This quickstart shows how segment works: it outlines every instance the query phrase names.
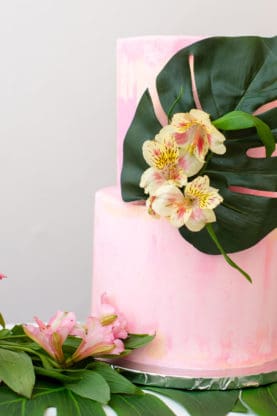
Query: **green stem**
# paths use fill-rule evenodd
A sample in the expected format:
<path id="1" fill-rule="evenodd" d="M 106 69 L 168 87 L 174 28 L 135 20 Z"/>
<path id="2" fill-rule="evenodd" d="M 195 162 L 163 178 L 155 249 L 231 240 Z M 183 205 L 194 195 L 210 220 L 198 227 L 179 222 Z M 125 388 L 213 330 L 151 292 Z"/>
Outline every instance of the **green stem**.
<path id="1" fill-rule="evenodd" d="M 29 338 L 25 335 L 15 335 L 11 334 L 6 336 L 5 336 L 1 338 L 1 340 L 14 339 L 24 339 L 24 338 L 29 341 L 31 339 Z"/>
<path id="2" fill-rule="evenodd" d="M 172 116 L 173 111 L 175 107 L 182 97 L 183 95 L 183 86 L 181 86 L 180 91 L 177 97 L 171 106 L 169 110 L 167 115 L 168 119 L 168 124 L 170 123 Z"/>
<path id="3" fill-rule="evenodd" d="M 209 224 L 206 224 L 206 228 L 210 236 L 214 242 L 216 246 L 220 252 L 223 256 L 226 261 L 229 265 L 237 270 L 251 283 L 252 283 L 252 280 L 249 274 L 239 267 L 226 253 L 218 240 L 218 239 L 210 222 Z"/>

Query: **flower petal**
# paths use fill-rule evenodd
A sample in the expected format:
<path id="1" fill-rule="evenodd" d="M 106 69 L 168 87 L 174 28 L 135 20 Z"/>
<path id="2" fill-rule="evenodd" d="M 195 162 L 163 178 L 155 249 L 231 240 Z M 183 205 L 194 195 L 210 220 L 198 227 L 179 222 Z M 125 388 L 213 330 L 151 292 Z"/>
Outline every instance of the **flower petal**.
<path id="1" fill-rule="evenodd" d="M 180 156 L 178 162 L 178 166 L 180 166 L 183 170 L 185 175 L 189 176 L 188 177 L 196 175 L 201 169 L 203 166 L 205 162 L 201 160 L 198 159 L 195 155 L 193 151 L 193 147 L 190 145 L 187 146 L 180 149 Z M 184 183 L 182 186 L 186 185 Z"/>
<path id="2" fill-rule="evenodd" d="M 226 152 L 226 148 L 224 144 L 223 144 L 225 140 L 225 136 L 218 130 L 212 125 L 211 124 L 210 131 L 210 135 L 209 133 L 208 138 L 210 145 L 210 147 L 211 151 L 217 154 L 223 154 Z"/>
<path id="3" fill-rule="evenodd" d="M 149 168 L 142 174 L 140 184 L 140 188 L 144 188 L 144 192 L 147 194 L 152 194 L 162 185 L 166 182 L 166 179 L 163 173 L 163 171 L 155 169 L 156 168 L 150 167 L 152 168 Z"/>
<path id="4" fill-rule="evenodd" d="M 207 223 L 215 222 L 216 221 L 216 217 L 213 210 L 205 209 L 201 209 L 197 207 L 193 209 L 191 214 L 185 225 L 190 231 L 197 232 L 204 228 Z"/>
<path id="5" fill-rule="evenodd" d="M 186 131 L 190 126 L 192 121 L 191 117 L 189 113 L 175 113 L 172 118 L 170 126 L 171 125 L 174 129 L 174 131 L 178 133 L 182 133 Z"/>
<path id="6" fill-rule="evenodd" d="M 149 165 L 156 168 L 161 170 L 170 165 L 173 165 L 177 163 L 179 155 L 178 147 L 174 137 L 170 136 L 162 139 L 159 142 L 154 140 L 148 140 L 143 143 L 142 149 L 144 158 Z"/>
<path id="7" fill-rule="evenodd" d="M 174 141 L 174 132 L 175 134 L 174 128 L 170 125 L 165 125 L 155 137 L 155 141 L 159 143 L 170 143 L 173 139 Z"/>
<path id="8" fill-rule="evenodd" d="M 218 190 L 214 188 L 209 186 L 209 177 L 205 175 L 206 176 L 200 176 L 194 179 L 192 182 L 188 183 L 185 189 L 185 196 L 195 201 L 195 205 L 202 209 L 213 209 L 220 204 L 224 199 L 219 195 Z"/>
<path id="9" fill-rule="evenodd" d="M 174 226 L 178 228 L 184 225 L 188 218 L 191 212 L 191 208 L 189 203 L 185 198 L 183 194 L 176 186 L 172 185 L 164 185 L 157 190 L 155 194 L 155 199 L 152 204 L 153 210 L 158 214 L 163 217 L 167 218 Z"/>
<path id="10" fill-rule="evenodd" d="M 81 360 L 89 356 L 97 354 L 102 354 L 110 352 L 114 347 L 114 337 L 113 332 L 111 326 L 102 326 L 98 318 L 90 316 L 86 322 L 86 330 L 82 338 L 82 342 L 81 343 L 72 356 L 72 360 L 76 362 Z"/>
<path id="11" fill-rule="evenodd" d="M 210 125 L 211 123 L 209 114 L 199 109 L 191 109 L 189 113 L 191 117 L 191 118 L 204 125 L 208 127 L 210 127 Z"/>

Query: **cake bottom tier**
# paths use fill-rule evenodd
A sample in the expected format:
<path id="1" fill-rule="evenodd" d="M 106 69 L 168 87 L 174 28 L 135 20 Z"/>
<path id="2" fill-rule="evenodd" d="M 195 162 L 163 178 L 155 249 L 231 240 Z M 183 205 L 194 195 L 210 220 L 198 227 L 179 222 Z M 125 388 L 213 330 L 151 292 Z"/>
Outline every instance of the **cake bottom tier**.
<path id="1" fill-rule="evenodd" d="M 156 332 L 156 337 L 152 343 L 128 356 L 128 361 L 122 362 L 123 366 L 162 374 L 193 377 L 229 376 L 255 374 L 256 370 L 273 371 L 277 370 L 277 236 L 276 229 L 254 247 L 230 256 L 250 274 L 253 280 L 252 285 L 236 271 L 226 264 L 222 256 L 212 256 L 200 252 L 184 240 L 170 224 L 163 220 L 157 220 L 147 214 L 145 206 L 122 202 L 118 188 L 108 188 L 96 192 L 95 212 L 93 271 L 93 307 L 97 308 L 98 299 L 105 292 L 118 309 L 127 317 L 129 324 L 129 332 L 137 333 Z"/>

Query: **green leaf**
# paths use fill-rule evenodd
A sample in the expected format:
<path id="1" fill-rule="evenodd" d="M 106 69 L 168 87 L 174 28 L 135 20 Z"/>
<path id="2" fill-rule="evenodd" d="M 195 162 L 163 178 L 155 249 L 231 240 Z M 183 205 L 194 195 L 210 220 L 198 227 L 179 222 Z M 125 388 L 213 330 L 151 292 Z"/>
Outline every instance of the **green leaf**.
<path id="1" fill-rule="evenodd" d="M 98 373 L 90 370 L 86 370 L 81 373 L 81 378 L 79 381 L 72 383 L 65 383 L 65 385 L 68 389 L 82 397 L 83 397 L 105 404 L 110 400 L 110 389 L 108 384 L 104 377 Z"/>
<path id="2" fill-rule="evenodd" d="M 1 330 L 0 331 L 0 339 L 2 339 L 10 335 L 10 330 L 8 329 L 3 329 Z"/>
<path id="3" fill-rule="evenodd" d="M 0 416 L 44 416 L 45 410 L 50 407 L 55 407 L 57 409 L 58 416 L 86 416 L 90 415 L 97 416 L 105 416 L 102 406 L 94 401 L 76 395 L 64 387 L 51 383 L 37 382 L 32 399 L 27 399 L 14 393 L 5 386 L 0 386 Z"/>
<path id="4" fill-rule="evenodd" d="M 31 358 L 27 354 L 23 352 L 16 352 L 1 348 L 0 349 L 0 380 L 1 380 L 14 391 L 17 393 L 27 397 L 31 397 L 31 396 L 35 381 L 35 375 L 33 366 Z"/>
<path id="5" fill-rule="evenodd" d="M 189 56 L 194 54 L 195 79 L 199 98 L 204 110 L 215 120 L 235 110 L 250 114 L 264 104 L 277 99 L 277 80 L 275 72 L 271 69 L 277 67 L 277 37 L 269 38 L 251 37 L 218 37 L 206 39 L 181 50 L 168 62 L 158 76 L 156 84 L 160 101 L 165 113 L 169 113 L 173 102 L 175 112 L 186 112 L 195 107 L 192 91 L 189 64 Z M 247 155 L 248 150 L 262 145 L 259 135 L 264 138 L 264 124 L 260 124 L 257 120 L 261 120 L 269 126 L 270 134 L 277 142 L 277 108 L 260 115 L 255 121 L 258 132 L 253 128 L 226 132 L 226 152 L 223 156 L 213 154 L 205 167 L 205 174 L 210 177 L 211 185 L 218 189 L 224 200 L 215 210 L 217 220 L 214 226 L 214 230 L 226 253 L 236 252 L 253 246 L 277 226 L 277 198 L 264 197 L 238 193 L 230 190 L 231 185 L 273 192 L 277 192 L 277 157 L 265 158 L 253 158 Z M 145 140 L 154 138 L 161 128 L 153 109 L 153 104 L 147 90 L 141 98 L 134 118 L 125 138 L 124 145 L 123 166 L 121 178 L 122 197 L 126 201 L 133 201 L 148 198 L 139 186 L 141 175 L 148 167 L 142 156 L 142 146 Z M 211 240 L 206 228 L 199 232 L 192 232 L 183 226 L 179 231 L 183 237 L 201 251 L 211 254 L 221 253 Z M 182 88 L 185 92 L 181 99 L 176 100 Z"/>
<path id="6" fill-rule="evenodd" d="M 143 334 L 128 334 L 128 338 L 125 340 L 124 341 L 125 348 L 133 350 L 134 349 L 140 348 L 146 345 L 150 342 L 155 338 L 155 335 Z"/>
<path id="7" fill-rule="evenodd" d="M 74 371 L 72 370 L 69 372 L 65 370 L 56 369 L 52 368 L 47 368 L 39 367 L 35 366 L 35 370 L 36 374 L 49 378 L 53 380 L 57 380 L 66 383 L 74 382 L 78 381 L 82 378 L 80 370 L 76 370 Z"/>
<path id="8" fill-rule="evenodd" d="M 239 397 L 232 410 L 233 413 L 246 413 L 247 415 L 248 411 L 247 409 L 241 402 L 240 397 Z"/>
<path id="9" fill-rule="evenodd" d="M 109 385 L 111 393 L 140 394 L 140 389 L 123 376 L 116 370 L 109 365 L 103 362 L 95 362 L 87 367 L 95 371 L 103 377 Z"/>
<path id="10" fill-rule="evenodd" d="M 250 389 L 246 389 L 242 391 L 241 397 L 241 401 L 246 408 L 255 412 L 255 415 L 260 416 L 277 416 L 277 383 L 262 387 Z"/>
<path id="11" fill-rule="evenodd" d="M 211 119 L 216 119 L 233 110 L 239 110 L 252 113 L 260 106 L 276 99 L 277 80 L 275 71 L 277 60 L 276 50 L 277 44 L 277 37 L 266 38 L 251 36 L 243 37 L 213 37 L 205 39 L 179 51 L 166 65 L 157 78 L 157 88 L 161 103 L 166 113 L 178 95 L 182 86 L 185 92 L 183 99 L 178 102 L 175 108 L 175 112 L 187 111 L 195 107 L 192 91 L 188 58 L 190 54 L 194 54 L 194 63 L 195 79 L 199 98 L 203 109 L 211 115 Z"/>
<path id="12" fill-rule="evenodd" d="M 148 167 L 142 155 L 142 146 L 145 140 L 149 139 L 153 139 L 154 135 L 160 130 L 162 126 L 156 118 L 152 102 L 150 96 L 148 89 L 143 95 L 140 101 L 133 121 L 125 139 L 123 152 L 124 158 L 124 162 L 121 175 L 122 191 L 122 196 L 125 201 L 131 201 L 143 199 L 146 199 L 143 189 L 139 187 L 140 177 L 143 171 L 145 171 Z"/>
<path id="13" fill-rule="evenodd" d="M 226 391 L 184 391 L 172 389 L 159 388 L 153 387 L 147 387 L 147 389 L 156 393 L 163 395 L 172 399 L 183 406 L 191 416 L 226 416 L 233 408 L 238 397 L 238 391 L 234 390 Z"/>
<path id="14" fill-rule="evenodd" d="M 1 312 L 0 314 L 0 325 L 3 326 L 1 327 L 5 329 L 6 324 L 5 323 L 4 317 L 3 316 Z"/>
<path id="15" fill-rule="evenodd" d="M 247 128 L 255 127 L 257 131 L 258 135 L 265 146 L 266 150 L 266 156 L 269 158 L 275 149 L 275 140 L 272 132 L 267 124 L 257 117 L 245 112 L 241 111 L 233 111 L 226 114 L 213 122 L 214 126 L 219 129 L 228 131 L 229 130 L 239 130 Z"/>
<path id="16" fill-rule="evenodd" d="M 113 408 L 117 412 L 118 416 L 174 416 L 174 413 L 160 400 L 156 397 L 149 395 L 145 394 L 137 396 L 113 395 L 109 406 Z"/>

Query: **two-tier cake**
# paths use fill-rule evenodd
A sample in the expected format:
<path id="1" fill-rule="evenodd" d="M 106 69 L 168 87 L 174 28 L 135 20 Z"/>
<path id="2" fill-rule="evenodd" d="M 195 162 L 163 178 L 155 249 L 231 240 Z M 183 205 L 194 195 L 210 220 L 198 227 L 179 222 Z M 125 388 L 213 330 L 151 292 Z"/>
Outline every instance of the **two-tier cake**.
<path id="1" fill-rule="evenodd" d="M 175 37 L 150 37 L 119 40 L 117 52 L 118 132 L 117 150 L 118 178 L 116 186 L 100 190 L 96 193 L 93 268 L 93 307 L 104 291 L 117 307 L 129 317 L 129 332 L 156 332 L 155 340 L 143 349 L 134 353 L 121 363 L 123 367 L 148 373 L 182 377 L 223 377 L 244 376 L 277 370 L 277 225 L 277 159 L 272 152 L 272 139 L 277 129 L 276 39 L 250 37 L 204 39 L 179 36 Z M 163 190 L 172 192 L 179 201 L 193 201 L 197 176 L 208 177 L 211 185 L 207 189 L 222 196 L 206 223 L 212 223 L 215 239 L 204 228 L 197 232 L 185 226 L 189 214 L 182 212 L 184 223 L 179 230 L 168 221 L 176 215 L 176 203 L 150 182 L 163 173 Z M 199 154 L 207 139 L 207 151 L 204 158 L 198 155 L 199 169 L 189 173 L 180 161 L 187 143 L 187 153 L 191 158 L 198 134 L 203 142 L 197 142 Z M 210 139 L 215 128 L 224 136 L 224 151 L 215 151 Z M 205 121 L 188 119 L 191 109 L 210 115 L 211 124 L 206 129 Z M 177 165 L 185 179 L 179 182 L 171 172 Z M 173 129 L 178 114 L 183 114 L 184 122 Z M 142 178 L 149 165 L 155 178 Z M 232 267 L 226 262 L 227 255 L 239 268 Z M 221 254 L 215 241 L 220 242 L 226 256 Z M 168 159 L 157 162 L 161 155 Z M 161 137 L 164 131 L 170 138 Z M 174 215 L 168 211 L 173 205 Z M 200 133 L 205 128 L 206 136 Z"/>

